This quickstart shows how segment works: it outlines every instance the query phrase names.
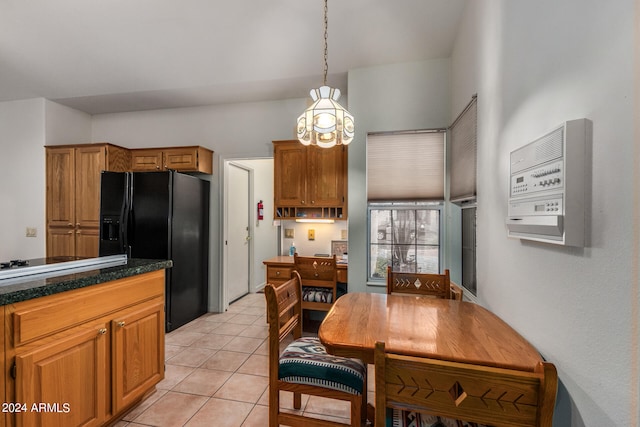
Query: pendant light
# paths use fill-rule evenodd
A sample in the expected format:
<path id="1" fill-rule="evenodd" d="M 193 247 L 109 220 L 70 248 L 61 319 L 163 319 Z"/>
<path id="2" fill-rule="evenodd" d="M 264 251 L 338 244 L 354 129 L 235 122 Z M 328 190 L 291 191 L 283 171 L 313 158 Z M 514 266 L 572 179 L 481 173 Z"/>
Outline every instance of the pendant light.
<path id="1" fill-rule="evenodd" d="M 328 12 L 327 0 L 324 0 L 324 75 L 323 86 L 309 92 L 314 103 L 300 115 L 297 121 L 297 135 L 300 142 L 305 145 L 315 145 L 325 148 L 330 148 L 336 145 L 347 145 L 352 141 L 354 134 L 354 120 L 352 115 L 336 101 L 340 98 L 340 90 L 326 85 L 328 69 L 328 20 L 327 16 Z"/>

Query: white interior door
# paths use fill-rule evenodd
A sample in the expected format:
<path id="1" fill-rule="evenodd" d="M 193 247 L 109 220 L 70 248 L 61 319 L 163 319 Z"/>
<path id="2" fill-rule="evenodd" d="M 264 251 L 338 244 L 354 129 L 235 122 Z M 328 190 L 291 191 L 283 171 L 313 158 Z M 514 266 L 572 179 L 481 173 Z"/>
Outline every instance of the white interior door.
<path id="1" fill-rule="evenodd" d="M 251 233 L 250 222 L 250 170 L 229 162 L 228 179 L 228 192 L 226 217 L 228 226 L 227 235 L 226 280 L 228 301 L 229 303 L 249 293 Z"/>

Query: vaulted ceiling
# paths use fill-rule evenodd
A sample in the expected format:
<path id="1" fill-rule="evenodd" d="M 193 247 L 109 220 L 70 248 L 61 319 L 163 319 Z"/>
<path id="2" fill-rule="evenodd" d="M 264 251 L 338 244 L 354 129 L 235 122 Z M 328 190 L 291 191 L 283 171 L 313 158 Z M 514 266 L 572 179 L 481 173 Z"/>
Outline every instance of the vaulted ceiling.
<path id="1" fill-rule="evenodd" d="M 309 89 L 322 85 L 323 61 L 323 0 L 234 0 L 1 0 L 0 5 L 0 101 L 44 97 L 91 114 L 152 109 L 307 97 Z M 328 0 L 328 34 L 329 84 L 346 91 L 347 70 L 386 64 L 450 57 L 465 0 Z"/>

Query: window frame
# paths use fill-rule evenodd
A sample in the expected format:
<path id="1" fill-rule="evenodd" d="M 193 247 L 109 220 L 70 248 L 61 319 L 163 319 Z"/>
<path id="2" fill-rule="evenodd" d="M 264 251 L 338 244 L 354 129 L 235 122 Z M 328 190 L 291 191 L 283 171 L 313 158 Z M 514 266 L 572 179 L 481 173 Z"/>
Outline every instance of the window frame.
<path id="1" fill-rule="evenodd" d="M 444 210 L 444 201 L 430 201 L 389 201 L 385 202 L 375 201 L 368 202 L 367 209 L 367 284 L 373 286 L 386 286 L 386 277 L 373 277 L 371 269 L 372 240 L 371 237 L 372 233 L 371 212 L 375 210 L 436 210 L 438 214 L 438 272 L 442 271 L 444 252 L 444 222 L 443 218 Z"/>

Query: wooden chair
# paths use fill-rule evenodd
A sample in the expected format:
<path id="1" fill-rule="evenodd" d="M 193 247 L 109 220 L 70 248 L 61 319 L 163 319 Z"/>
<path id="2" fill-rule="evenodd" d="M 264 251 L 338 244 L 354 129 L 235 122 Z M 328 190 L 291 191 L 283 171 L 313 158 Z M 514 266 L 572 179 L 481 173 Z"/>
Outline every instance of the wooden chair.
<path id="1" fill-rule="evenodd" d="M 463 299 L 463 288 L 453 282 L 450 282 L 450 299 L 455 300 L 462 301 Z"/>
<path id="2" fill-rule="evenodd" d="M 303 291 L 302 309 L 329 311 L 337 297 L 337 271 L 336 256 L 328 257 L 308 257 L 299 256 L 296 252 L 294 255 L 294 270 L 298 272 L 301 278 Z"/>
<path id="3" fill-rule="evenodd" d="M 294 271 L 293 278 L 277 287 L 271 284 L 266 284 L 265 291 L 267 306 L 267 318 L 269 326 L 269 427 L 276 427 L 280 424 L 289 426 L 320 427 L 343 427 L 347 425 L 354 427 L 361 427 L 363 393 L 366 393 L 366 367 L 361 360 L 329 355 L 324 347 L 316 337 L 302 337 L 301 281 L 298 273 Z M 351 424 L 346 424 L 306 417 L 300 414 L 280 411 L 280 390 L 293 392 L 294 408 L 301 409 L 301 394 L 304 394 L 349 401 L 351 405 Z M 294 340 L 280 355 L 280 345 L 292 332 Z"/>
<path id="4" fill-rule="evenodd" d="M 387 294 L 398 293 L 417 295 L 428 295 L 445 299 L 452 299 L 449 270 L 445 270 L 443 274 L 409 273 L 392 271 L 391 266 L 387 266 Z"/>
<path id="5" fill-rule="evenodd" d="M 445 361 L 387 353 L 383 342 L 377 342 L 375 350 L 375 427 L 385 427 L 389 421 L 403 427 L 402 419 L 412 419 L 415 425 L 421 425 L 417 418 L 424 418 L 426 423 L 441 421 L 446 425 L 456 425 L 457 420 L 495 426 L 526 426 L 551 427 L 557 388 L 557 374 L 554 364 L 541 361 L 534 372 L 529 372 Z"/>

